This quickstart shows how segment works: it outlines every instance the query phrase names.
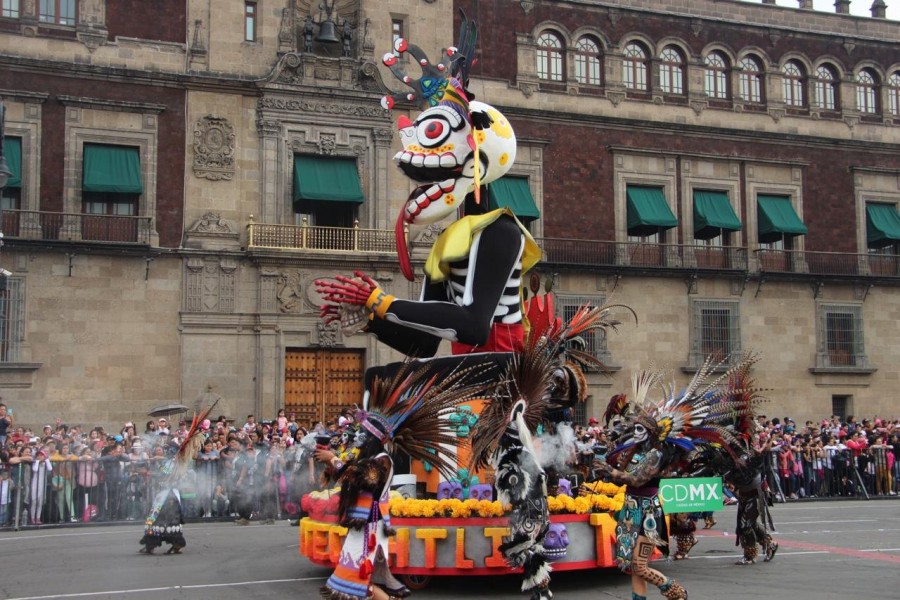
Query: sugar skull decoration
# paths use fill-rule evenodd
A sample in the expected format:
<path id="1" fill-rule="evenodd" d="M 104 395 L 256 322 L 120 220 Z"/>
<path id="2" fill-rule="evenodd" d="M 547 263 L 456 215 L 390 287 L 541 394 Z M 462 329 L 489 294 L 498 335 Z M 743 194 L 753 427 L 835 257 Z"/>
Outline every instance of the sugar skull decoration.
<path id="1" fill-rule="evenodd" d="M 462 499 L 462 485 L 456 481 L 445 481 L 438 484 L 437 497 L 438 500 L 454 499 Z"/>
<path id="2" fill-rule="evenodd" d="M 461 438 L 468 437 L 472 429 L 477 422 L 478 416 L 473 413 L 471 408 L 467 405 L 459 406 L 456 411 L 449 416 L 450 423 L 455 427 L 457 436 Z"/>
<path id="3" fill-rule="evenodd" d="M 567 530 L 565 525 L 561 523 L 554 523 L 550 525 L 544 538 L 543 545 L 545 549 L 545 555 L 549 561 L 557 561 L 565 558 L 567 553 L 567 548 L 570 542 Z"/>
<path id="4" fill-rule="evenodd" d="M 444 48 L 439 63 L 432 63 L 419 47 L 402 38 L 395 39 L 393 52 L 384 55 L 383 62 L 399 80 L 409 87 L 411 91 L 385 96 L 381 102 L 385 109 L 392 109 L 398 101 L 417 103 L 426 108 L 414 121 L 403 115 L 397 121 L 403 149 L 394 158 L 406 176 L 420 184 L 409 196 L 398 216 L 395 233 L 401 269 L 408 280 L 414 281 L 406 240 L 405 225 L 428 225 L 453 214 L 463 203 L 468 193 L 474 193 L 476 200 L 480 200 L 480 186 L 495 181 L 507 173 L 516 158 L 516 137 L 508 121 L 495 107 L 471 99 L 471 95 L 465 88 L 475 46 L 475 24 L 464 19 L 458 47 Z M 408 52 L 420 67 L 422 75 L 416 79 L 407 74 L 400 57 Z"/>
<path id="5" fill-rule="evenodd" d="M 572 492 L 571 483 L 568 479 L 560 478 L 558 485 L 558 495 L 563 495 L 572 496 Z"/>
<path id="6" fill-rule="evenodd" d="M 480 484 L 471 486 L 469 493 L 469 499 L 482 500 L 493 501 L 493 487 L 489 484 Z"/>

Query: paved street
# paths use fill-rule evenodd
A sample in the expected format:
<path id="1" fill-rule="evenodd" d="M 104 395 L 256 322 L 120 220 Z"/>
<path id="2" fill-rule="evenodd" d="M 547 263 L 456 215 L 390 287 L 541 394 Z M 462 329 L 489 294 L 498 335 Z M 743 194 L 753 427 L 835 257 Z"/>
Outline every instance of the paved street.
<path id="1" fill-rule="evenodd" d="M 131 525 L 52 529 L 0 533 L 0 597 L 12 600 L 67 598 L 124 598 L 130 600 L 277 598 L 315 599 L 328 571 L 308 564 L 297 552 L 297 528 L 281 524 L 238 527 L 230 523 L 189 524 L 186 528 L 187 548 L 182 556 L 136 554 L 142 528 Z M 886 600 L 900 598 L 900 500 L 875 500 L 838 502 L 796 503 L 773 508 L 780 550 L 774 562 L 739 568 L 733 564 L 738 557 L 733 535 L 734 507 L 717 514 L 718 525 L 711 531 L 703 531 L 690 560 L 656 565 L 688 586 L 692 600 L 759 600 L 776 592 L 779 598 L 794 600 Z M 436 578 L 427 589 L 414 593 L 416 600 L 463 598 L 471 599 L 528 600 L 518 589 L 518 579 L 512 577 Z M 557 600 L 630 599 L 628 578 L 613 570 L 557 573 L 552 586 Z M 653 592 L 647 598 L 661 598 Z"/>

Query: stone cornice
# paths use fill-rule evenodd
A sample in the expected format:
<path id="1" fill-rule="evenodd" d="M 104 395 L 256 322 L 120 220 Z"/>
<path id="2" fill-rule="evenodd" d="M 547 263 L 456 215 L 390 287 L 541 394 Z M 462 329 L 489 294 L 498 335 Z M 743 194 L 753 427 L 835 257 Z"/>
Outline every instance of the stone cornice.
<path id="1" fill-rule="evenodd" d="M 44 103 L 50 96 L 51 94 L 43 93 L 4 89 L 0 89 L 0 98 L 18 102 L 31 103 Z"/>
<path id="2" fill-rule="evenodd" d="M 119 101 L 62 95 L 58 95 L 57 98 L 64 106 L 75 106 L 83 108 L 102 110 L 111 110 L 121 112 L 135 112 L 159 114 L 166 110 L 167 106 L 160 104 L 125 101 Z"/>

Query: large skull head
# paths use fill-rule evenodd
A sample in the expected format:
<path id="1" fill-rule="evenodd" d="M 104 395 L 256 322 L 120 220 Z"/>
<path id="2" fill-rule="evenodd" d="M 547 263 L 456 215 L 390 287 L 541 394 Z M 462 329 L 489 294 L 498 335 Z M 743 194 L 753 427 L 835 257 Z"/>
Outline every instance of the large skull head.
<path id="1" fill-rule="evenodd" d="M 560 478 L 558 485 L 557 495 L 566 495 L 571 497 L 572 495 L 571 483 L 568 479 Z"/>
<path id="2" fill-rule="evenodd" d="M 543 541 L 543 545 L 546 551 L 546 558 L 551 561 L 556 561 L 565 558 L 567 552 L 567 548 L 570 542 L 567 530 L 564 524 L 558 523 L 552 523 L 549 527 Z"/>
<path id="3" fill-rule="evenodd" d="M 397 123 L 404 149 L 395 156 L 401 170 L 411 179 L 422 184 L 413 191 L 403 209 L 400 217 L 405 223 L 426 225 L 438 221 L 451 214 L 463 203 L 467 194 L 475 190 L 475 163 L 479 161 L 480 183 L 486 184 L 498 179 L 507 172 L 515 159 L 516 147 L 515 135 L 508 121 L 498 110 L 482 102 L 473 101 L 468 104 L 473 119 L 466 119 L 456 107 L 442 104 L 425 110 L 413 121 L 401 116 Z"/>

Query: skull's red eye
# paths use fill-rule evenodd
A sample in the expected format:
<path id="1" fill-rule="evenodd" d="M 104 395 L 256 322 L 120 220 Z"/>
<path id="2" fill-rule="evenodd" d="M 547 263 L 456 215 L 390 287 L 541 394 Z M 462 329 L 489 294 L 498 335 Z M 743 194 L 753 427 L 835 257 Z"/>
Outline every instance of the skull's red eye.
<path id="1" fill-rule="evenodd" d="M 442 136 L 444 129 L 444 124 L 438 121 L 432 121 L 426 126 L 425 131 L 425 135 L 430 139 L 434 139 L 438 138 Z"/>

